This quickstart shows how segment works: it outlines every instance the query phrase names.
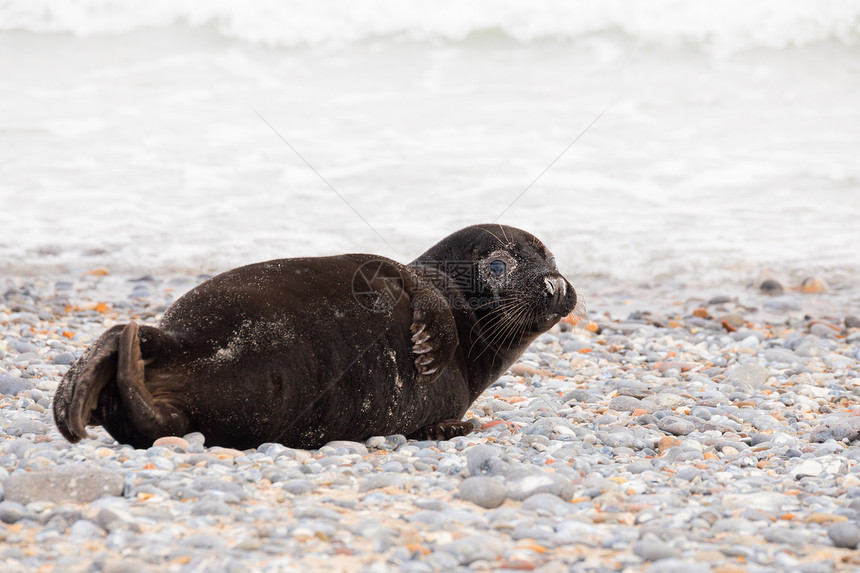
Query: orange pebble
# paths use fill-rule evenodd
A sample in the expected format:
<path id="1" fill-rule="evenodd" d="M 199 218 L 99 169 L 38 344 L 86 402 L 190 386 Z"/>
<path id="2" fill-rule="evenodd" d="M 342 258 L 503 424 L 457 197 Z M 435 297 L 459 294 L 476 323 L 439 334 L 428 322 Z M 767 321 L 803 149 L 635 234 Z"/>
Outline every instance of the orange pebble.
<path id="1" fill-rule="evenodd" d="M 811 278 L 804 279 L 801 285 L 801 292 L 805 294 L 820 294 L 827 291 L 827 286 L 822 279 L 815 277 L 809 277 Z"/>
<path id="2" fill-rule="evenodd" d="M 709 318 L 709 314 L 706 308 L 696 308 L 692 313 L 693 316 L 700 318 L 705 319 Z"/>
<path id="3" fill-rule="evenodd" d="M 184 450 L 189 447 L 188 441 L 183 438 L 176 436 L 166 436 L 157 439 L 153 442 L 153 446 L 177 446 Z"/>

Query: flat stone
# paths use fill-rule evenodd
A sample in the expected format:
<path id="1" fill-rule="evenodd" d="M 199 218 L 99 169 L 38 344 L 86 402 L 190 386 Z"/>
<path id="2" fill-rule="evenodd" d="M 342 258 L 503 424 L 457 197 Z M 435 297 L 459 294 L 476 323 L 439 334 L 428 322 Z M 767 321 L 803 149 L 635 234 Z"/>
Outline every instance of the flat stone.
<path id="1" fill-rule="evenodd" d="M 172 446 L 180 448 L 182 450 L 187 450 L 190 444 L 187 440 L 181 437 L 175 436 L 167 436 L 156 439 L 153 443 L 153 447 L 166 446 Z"/>
<path id="2" fill-rule="evenodd" d="M 460 498 L 485 508 L 490 509 L 497 507 L 502 504 L 505 499 L 507 491 L 505 484 L 495 478 L 480 476 L 472 476 L 464 480 L 460 485 L 458 492 Z"/>
<path id="3" fill-rule="evenodd" d="M 20 419 L 15 421 L 8 427 L 5 430 L 8 435 L 18 437 L 28 434 L 42 435 L 48 432 L 50 428 L 48 425 L 36 420 L 24 419 Z"/>
<path id="4" fill-rule="evenodd" d="M 685 435 L 689 434 L 695 430 L 695 425 L 691 422 L 676 416 L 666 416 L 658 421 L 658 427 L 665 432 L 675 435 Z"/>
<path id="5" fill-rule="evenodd" d="M 3 483 L 6 500 L 15 501 L 25 504 L 37 501 L 51 502 L 57 504 L 67 502 L 87 503 L 104 496 L 119 496 L 123 493 L 124 481 L 121 475 L 97 466 L 86 464 L 76 464 L 49 471 L 20 472 L 10 475 Z"/>
<path id="6" fill-rule="evenodd" d="M 71 539 L 80 540 L 98 539 L 104 536 L 104 530 L 91 521 L 80 519 L 72 524 L 68 531 L 68 535 Z"/>
<path id="7" fill-rule="evenodd" d="M 610 400 L 609 405 L 609 409 L 617 411 L 624 411 L 631 412 L 642 407 L 642 403 L 641 400 L 631 396 L 619 395 Z"/>
<path id="8" fill-rule="evenodd" d="M 221 501 L 212 499 L 205 499 L 194 502 L 191 508 L 191 513 L 194 515 L 232 515 L 234 512 L 230 505 Z"/>
<path id="9" fill-rule="evenodd" d="M 371 490 L 400 485 L 402 478 L 399 474 L 380 473 L 371 476 L 363 480 L 359 486 L 359 492 L 362 493 Z"/>
<path id="10" fill-rule="evenodd" d="M 810 441 L 817 442 L 824 442 L 830 439 L 840 441 L 847 438 L 850 441 L 854 441 L 860 438 L 860 416 L 848 414 L 832 414 L 821 419 L 819 423 L 810 433 Z"/>
<path id="11" fill-rule="evenodd" d="M 441 546 L 437 550 L 450 554 L 456 558 L 459 565 L 468 565 L 480 560 L 491 562 L 495 562 L 505 549 L 505 545 L 499 540 L 494 537 L 488 536 L 472 536 L 459 539 L 450 543 Z"/>
<path id="12" fill-rule="evenodd" d="M 749 384 L 754 387 L 759 387 L 763 385 L 771 375 L 768 368 L 752 363 L 749 363 L 737 366 L 728 371 L 726 375 L 725 383 L 729 384 L 738 385 L 738 383 L 744 383 Z"/>
<path id="13" fill-rule="evenodd" d="M 96 523 L 106 531 L 110 532 L 118 528 L 126 528 L 132 531 L 141 532 L 140 527 L 137 523 L 133 515 L 123 507 L 113 506 L 101 508 L 96 517 Z"/>
<path id="14" fill-rule="evenodd" d="M 632 550 L 634 554 L 647 561 L 656 561 L 661 559 L 676 558 L 681 558 L 681 552 L 661 541 L 653 541 L 641 540 L 634 543 Z"/>
<path id="15" fill-rule="evenodd" d="M 551 493 L 568 502 L 573 496 L 575 487 L 571 480 L 557 473 L 537 470 L 520 469 L 511 471 L 506 475 L 507 491 L 507 498 L 520 502 L 537 493 Z"/>
<path id="16" fill-rule="evenodd" d="M 352 453 L 356 453 L 363 454 L 368 453 L 368 449 L 366 445 L 358 442 L 338 440 L 329 442 L 324 446 L 337 449 L 342 447 Z"/>
<path id="17" fill-rule="evenodd" d="M 564 515 L 568 513 L 573 506 L 566 501 L 555 495 L 547 493 L 538 493 L 527 498 L 522 505 L 522 510 L 541 511 L 546 512 L 552 515 Z"/>
<path id="18" fill-rule="evenodd" d="M 223 479 L 208 476 L 204 476 L 195 479 L 192 484 L 192 488 L 201 491 L 213 491 L 226 493 L 236 497 L 240 501 L 247 499 L 247 495 L 242 487 L 237 483 Z"/>
<path id="19" fill-rule="evenodd" d="M 316 485 L 312 481 L 301 479 L 291 479 L 293 480 L 284 481 L 281 486 L 285 491 L 294 495 L 303 495 L 311 492 L 316 489 Z"/>
<path id="20" fill-rule="evenodd" d="M 776 313 L 784 313 L 801 310 L 800 304 L 790 296 L 779 296 L 770 300 L 763 305 L 764 309 Z"/>
<path id="21" fill-rule="evenodd" d="M 75 355 L 70 352 L 63 352 L 54 356 L 52 360 L 54 364 L 63 365 L 71 365 L 76 359 Z"/>
<path id="22" fill-rule="evenodd" d="M 31 380 L 19 378 L 5 373 L 0 373 L 0 395 L 15 395 L 27 390 L 32 389 L 35 385 Z"/>
<path id="23" fill-rule="evenodd" d="M 817 477 L 823 473 L 824 469 L 821 463 L 811 459 L 809 460 L 805 460 L 791 470 L 790 470 L 789 474 L 794 480 L 799 480 L 805 477 Z"/>

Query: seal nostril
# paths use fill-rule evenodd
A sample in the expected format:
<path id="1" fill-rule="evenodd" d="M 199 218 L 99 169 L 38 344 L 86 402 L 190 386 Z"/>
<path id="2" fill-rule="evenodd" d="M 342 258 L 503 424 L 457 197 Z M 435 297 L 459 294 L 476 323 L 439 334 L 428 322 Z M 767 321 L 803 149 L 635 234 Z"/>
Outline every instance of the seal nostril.
<path id="1" fill-rule="evenodd" d="M 551 297 L 554 294 L 556 290 L 556 285 L 554 281 L 549 278 L 545 278 L 544 281 L 548 292 Z"/>
<path id="2" fill-rule="evenodd" d="M 556 280 L 559 286 L 559 289 L 561 293 L 561 297 L 567 296 L 566 295 L 566 281 L 562 278 L 560 277 L 556 279 Z"/>

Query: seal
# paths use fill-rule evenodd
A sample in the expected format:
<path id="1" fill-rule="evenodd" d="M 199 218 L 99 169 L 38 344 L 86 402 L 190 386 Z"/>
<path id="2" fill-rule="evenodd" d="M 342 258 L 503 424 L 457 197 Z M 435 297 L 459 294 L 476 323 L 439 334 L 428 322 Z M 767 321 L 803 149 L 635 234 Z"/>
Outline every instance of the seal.
<path id="1" fill-rule="evenodd" d="M 118 442 L 148 448 L 158 437 L 203 432 L 207 444 L 246 449 L 271 441 L 298 448 L 315 448 L 333 440 L 362 440 L 375 435 L 403 434 L 415 439 L 447 439 L 474 430 L 473 423 L 462 418 L 476 398 L 512 365 L 530 343 L 576 307 L 577 294 L 560 272 L 550 251 L 534 236 L 516 228 L 499 225 L 476 225 L 452 233 L 408 265 L 375 255 L 362 254 L 274 260 L 236 268 L 205 281 L 174 302 L 155 326 L 131 322 L 109 328 L 64 375 L 54 398 L 54 419 L 61 433 L 72 443 L 87 437 L 86 425 L 102 425 Z"/>

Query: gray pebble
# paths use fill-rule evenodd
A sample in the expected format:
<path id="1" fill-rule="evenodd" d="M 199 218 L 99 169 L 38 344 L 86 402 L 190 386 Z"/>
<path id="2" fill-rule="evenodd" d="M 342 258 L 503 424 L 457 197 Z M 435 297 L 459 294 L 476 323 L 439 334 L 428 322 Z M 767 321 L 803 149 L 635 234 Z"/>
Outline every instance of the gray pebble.
<path id="1" fill-rule="evenodd" d="M 104 496 L 121 496 L 124 488 L 124 479 L 118 474 L 92 464 L 74 464 L 51 471 L 40 471 L 13 473 L 3 483 L 6 499 L 27 504 L 34 501 L 43 501 L 55 503 L 70 502 L 87 503 Z"/>
<path id="2" fill-rule="evenodd" d="M 19 378 L 5 373 L 0 373 L 0 394 L 5 395 L 15 395 L 34 387 L 35 385 L 32 380 Z"/>
<path id="3" fill-rule="evenodd" d="M 557 473 L 526 469 L 511 470 L 506 476 L 507 497 L 513 500 L 520 501 L 539 493 L 551 493 L 565 500 L 570 500 L 573 496 L 575 487 L 571 480 Z"/>
<path id="4" fill-rule="evenodd" d="M 283 490 L 294 495 L 303 495 L 312 492 L 316 489 L 316 485 L 311 480 L 297 479 L 293 479 L 288 481 L 283 482 L 281 486 Z"/>
<path id="5" fill-rule="evenodd" d="M 491 509 L 499 506 L 505 500 L 507 489 L 504 483 L 494 478 L 479 476 L 474 476 L 465 479 L 460 485 L 458 492 L 460 498 L 485 508 Z"/>
<path id="6" fill-rule="evenodd" d="M 568 502 L 555 495 L 547 493 L 539 493 L 531 496 L 522 502 L 522 510 L 539 511 L 554 515 L 563 516 L 571 511 L 572 505 Z"/>
<path id="7" fill-rule="evenodd" d="M 466 450 L 467 466 L 470 475 L 475 476 L 488 475 L 486 476 L 498 475 L 507 470 L 507 465 L 501 459 L 502 452 L 499 448 L 483 444 L 472 447 Z"/>
<path id="8" fill-rule="evenodd" d="M 0 521 L 10 524 L 13 524 L 27 517 L 32 517 L 32 515 L 25 507 L 22 503 L 15 502 L 15 501 L 7 500 L 0 502 Z"/>
<path id="9" fill-rule="evenodd" d="M 193 503 L 191 510 L 191 514 L 203 516 L 207 515 L 232 515 L 234 512 L 230 505 L 219 500 L 211 499 L 203 499 Z"/>
<path id="10" fill-rule="evenodd" d="M 76 359 L 75 355 L 70 352 L 65 352 L 58 354 L 53 357 L 53 363 L 61 365 L 69 365 L 73 363 Z"/>
<path id="11" fill-rule="evenodd" d="M 674 435 L 685 435 L 689 434 L 695 430 L 695 425 L 689 421 L 676 416 L 666 416 L 659 420 L 658 425 L 659 428 L 664 431 Z"/>
<path id="12" fill-rule="evenodd" d="M 641 540 L 634 543 L 632 549 L 634 554 L 647 561 L 656 561 L 662 559 L 677 558 L 681 558 L 681 553 L 676 549 L 659 540 Z"/>
<path id="13" fill-rule="evenodd" d="M 860 416 L 845 414 L 832 414 L 821 418 L 818 424 L 810 433 L 810 440 L 816 442 L 824 442 L 830 439 L 838 441 L 845 439 L 850 441 L 854 441 L 860 438 Z"/>
<path id="14" fill-rule="evenodd" d="M 82 519 L 77 519 L 70 527 L 68 531 L 68 535 L 71 539 L 82 540 L 88 540 L 101 538 L 105 535 L 103 529 L 94 523 L 90 521 Z"/>
<path id="15" fill-rule="evenodd" d="M 439 551 L 451 554 L 457 561 L 458 565 L 469 565 L 480 560 L 491 562 L 495 562 L 497 558 L 501 555 L 505 548 L 504 544 L 499 540 L 493 537 L 487 536 L 472 536 L 456 540 L 451 543 L 442 546 L 438 548 Z"/>
<path id="16" fill-rule="evenodd" d="M 242 487 L 237 483 L 223 479 L 208 476 L 204 476 L 195 479 L 192 483 L 192 488 L 200 491 L 223 492 L 235 497 L 237 501 L 243 501 L 247 499 L 247 495 Z"/>
<path id="17" fill-rule="evenodd" d="M 860 525 L 855 521 L 848 521 L 834 524 L 828 528 L 827 533 L 834 546 L 842 548 L 852 549 L 856 549 L 860 543 Z"/>
<path id="18" fill-rule="evenodd" d="M 361 493 L 377 489 L 393 486 L 398 486 L 401 482 L 401 477 L 396 474 L 380 473 L 371 476 L 363 480 L 360 485 L 358 491 Z"/>
<path id="19" fill-rule="evenodd" d="M 140 532 L 140 527 L 137 523 L 133 515 L 125 508 L 117 506 L 109 506 L 101 509 L 96 516 L 96 523 L 106 531 L 111 532 L 118 528 L 126 528 L 136 532 Z"/>
<path id="20" fill-rule="evenodd" d="M 42 435 L 48 432 L 50 428 L 48 425 L 36 420 L 20 419 L 14 422 L 5 430 L 8 435 L 18 437 L 28 434 Z"/>

